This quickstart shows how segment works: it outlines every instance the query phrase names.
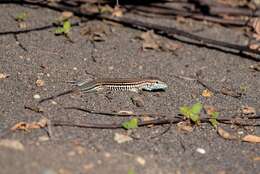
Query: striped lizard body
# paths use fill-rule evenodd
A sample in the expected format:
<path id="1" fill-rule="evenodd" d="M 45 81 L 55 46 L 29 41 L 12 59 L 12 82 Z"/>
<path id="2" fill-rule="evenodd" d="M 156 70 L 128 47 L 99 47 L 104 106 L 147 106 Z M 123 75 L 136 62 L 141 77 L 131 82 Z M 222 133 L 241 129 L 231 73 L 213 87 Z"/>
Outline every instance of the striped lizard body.
<path id="1" fill-rule="evenodd" d="M 130 78 L 106 79 L 98 79 L 88 82 L 74 82 L 76 81 L 70 82 L 75 87 L 72 89 L 64 92 L 41 100 L 39 102 L 41 103 L 47 100 L 53 99 L 63 95 L 75 92 L 91 93 L 91 92 L 112 91 L 127 91 L 138 92 L 143 90 L 147 91 L 151 91 L 164 90 L 167 88 L 167 84 L 163 82 L 158 78 L 152 77 L 148 78 L 134 78 L 128 79 Z"/>

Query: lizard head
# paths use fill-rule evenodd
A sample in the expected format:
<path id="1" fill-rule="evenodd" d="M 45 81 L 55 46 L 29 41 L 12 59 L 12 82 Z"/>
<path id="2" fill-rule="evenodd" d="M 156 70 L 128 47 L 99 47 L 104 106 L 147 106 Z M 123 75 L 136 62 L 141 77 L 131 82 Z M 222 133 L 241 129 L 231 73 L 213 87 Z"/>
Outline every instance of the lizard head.
<path id="1" fill-rule="evenodd" d="M 150 91 L 157 91 L 166 90 L 166 89 L 168 86 L 166 83 L 157 78 L 152 78 L 146 81 L 148 82 L 146 84 L 143 88 L 143 90 Z"/>

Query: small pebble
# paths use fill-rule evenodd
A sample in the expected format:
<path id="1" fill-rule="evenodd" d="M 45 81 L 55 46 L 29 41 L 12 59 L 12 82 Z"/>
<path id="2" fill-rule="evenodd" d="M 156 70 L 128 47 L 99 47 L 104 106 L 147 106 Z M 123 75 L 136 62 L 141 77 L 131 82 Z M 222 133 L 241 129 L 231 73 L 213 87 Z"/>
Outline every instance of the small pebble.
<path id="1" fill-rule="evenodd" d="M 145 159 L 139 156 L 139 157 L 136 158 L 136 160 L 140 165 L 144 166 L 146 162 Z"/>
<path id="2" fill-rule="evenodd" d="M 42 97 L 38 94 L 36 94 L 32 97 L 35 99 L 40 99 Z"/>
<path id="3" fill-rule="evenodd" d="M 206 153 L 205 149 L 201 148 L 197 148 L 196 151 L 201 154 L 205 154 Z"/>
<path id="4" fill-rule="evenodd" d="M 57 102 L 53 101 L 50 102 L 54 105 L 57 105 Z"/>

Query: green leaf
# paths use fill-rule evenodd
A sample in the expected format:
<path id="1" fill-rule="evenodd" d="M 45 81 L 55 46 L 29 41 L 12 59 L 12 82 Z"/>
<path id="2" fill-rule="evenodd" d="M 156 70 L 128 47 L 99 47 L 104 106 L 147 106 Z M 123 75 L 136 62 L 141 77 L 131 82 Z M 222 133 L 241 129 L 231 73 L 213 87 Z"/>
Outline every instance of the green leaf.
<path id="1" fill-rule="evenodd" d="M 187 118 L 190 118 L 190 112 L 191 114 L 190 109 L 188 106 L 182 106 L 184 107 L 180 107 L 180 113 Z"/>
<path id="2" fill-rule="evenodd" d="M 217 119 L 219 115 L 219 112 L 213 112 L 212 114 L 211 112 L 211 116 L 210 114 L 211 118 L 209 120 L 212 125 L 212 126 L 216 128 L 218 123 Z"/>
<path id="3" fill-rule="evenodd" d="M 200 102 L 198 102 L 191 107 L 191 112 L 194 114 L 200 114 L 201 111 L 203 106 L 202 105 Z"/>
<path id="4" fill-rule="evenodd" d="M 63 29 L 65 34 L 68 34 L 71 29 L 71 23 L 69 21 L 65 21 L 63 24 Z"/>
<path id="5" fill-rule="evenodd" d="M 202 109 L 202 107 L 203 107 L 201 103 L 200 104 L 199 102 L 195 104 L 190 107 L 186 106 L 180 107 L 180 112 L 183 116 L 192 120 L 193 122 L 198 123 L 198 122 L 200 119 L 200 113 Z"/>
<path id="6" fill-rule="evenodd" d="M 28 17 L 26 12 L 21 12 L 23 13 L 19 13 L 15 18 L 16 21 L 23 21 Z"/>
<path id="7" fill-rule="evenodd" d="M 55 31 L 54 33 L 57 34 L 63 34 L 64 32 L 64 28 L 58 27 Z"/>
<path id="8" fill-rule="evenodd" d="M 124 122 L 123 124 L 122 122 L 122 126 L 126 129 L 133 129 L 138 127 L 138 119 L 137 118 L 133 118 L 129 120 Z"/>
<path id="9" fill-rule="evenodd" d="M 128 174 L 135 174 L 135 172 L 134 171 L 130 169 L 129 171 L 128 169 Z"/>

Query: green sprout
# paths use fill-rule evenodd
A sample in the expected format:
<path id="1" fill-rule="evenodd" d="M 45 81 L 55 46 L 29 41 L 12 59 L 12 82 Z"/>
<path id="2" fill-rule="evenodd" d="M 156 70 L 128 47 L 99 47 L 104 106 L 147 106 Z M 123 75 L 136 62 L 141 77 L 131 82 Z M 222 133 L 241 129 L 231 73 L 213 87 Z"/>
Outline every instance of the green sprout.
<path id="1" fill-rule="evenodd" d="M 194 123 L 198 124 L 200 119 L 200 113 L 202 109 L 203 106 L 202 105 L 199 101 L 198 103 L 196 103 L 190 107 L 188 106 L 184 106 L 180 107 L 180 113 L 185 117 L 192 120 Z"/>

